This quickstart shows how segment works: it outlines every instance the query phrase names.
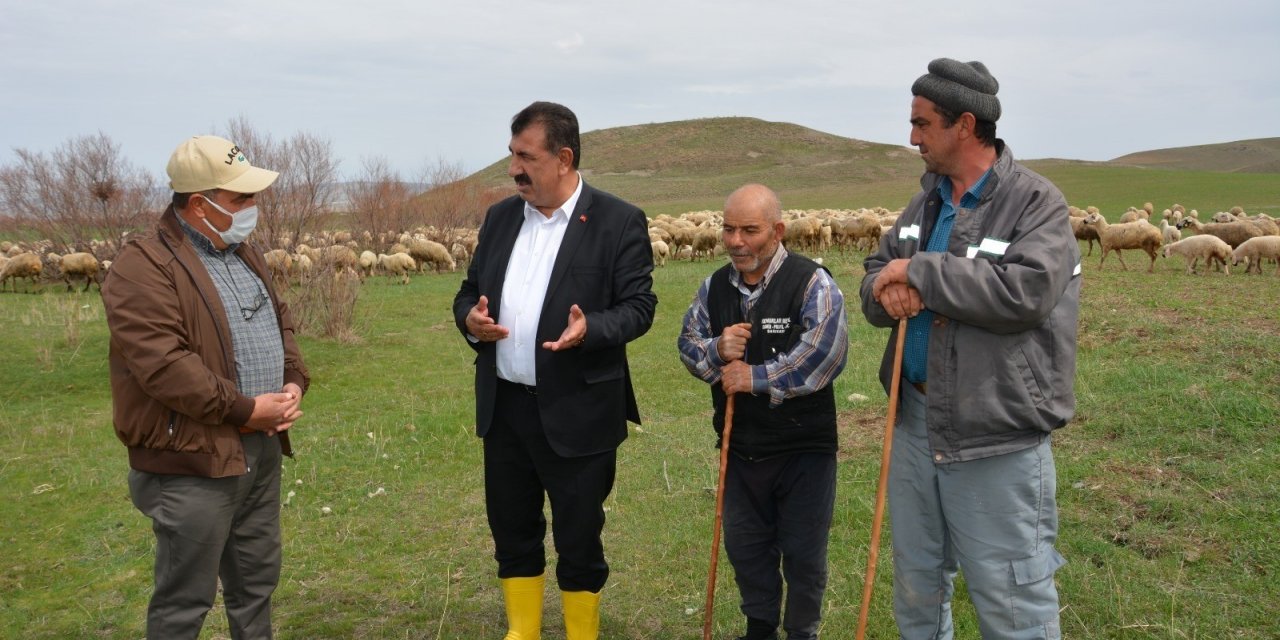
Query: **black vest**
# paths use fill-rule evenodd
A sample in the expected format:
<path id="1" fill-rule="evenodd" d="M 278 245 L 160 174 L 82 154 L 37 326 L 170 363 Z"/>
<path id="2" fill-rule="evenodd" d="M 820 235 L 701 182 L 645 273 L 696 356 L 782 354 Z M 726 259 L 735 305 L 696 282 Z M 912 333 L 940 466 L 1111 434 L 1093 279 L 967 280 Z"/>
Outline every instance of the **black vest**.
<path id="1" fill-rule="evenodd" d="M 747 342 L 745 360 L 747 364 L 760 365 L 795 346 L 804 330 L 802 316 L 805 289 L 817 269 L 824 267 L 805 257 L 790 252 L 752 308 L 749 319 L 742 318 L 742 294 L 730 282 L 731 263 L 713 274 L 708 291 L 707 307 L 712 335 L 719 336 L 727 326 L 745 321 L 751 322 L 751 339 Z M 833 388 L 829 385 L 813 393 L 788 399 L 776 408 L 770 408 L 768 395 L 737 394 L 729 450 L 746 459 L 759 459 L 804 452 L 836 453 L 837 449 L 837 423 Z M 718 436 L 722 435 L 726 397 L 719 382 L 711 386 L 714 411 L 713 425 Z"/>

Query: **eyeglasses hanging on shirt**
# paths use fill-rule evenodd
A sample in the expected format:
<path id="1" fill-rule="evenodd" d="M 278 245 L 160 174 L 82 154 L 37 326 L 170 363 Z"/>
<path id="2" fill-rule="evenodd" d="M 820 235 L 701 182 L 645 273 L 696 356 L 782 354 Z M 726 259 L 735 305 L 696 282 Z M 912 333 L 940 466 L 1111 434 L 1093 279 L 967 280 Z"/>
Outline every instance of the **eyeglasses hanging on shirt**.
<path id="1" fill-rule="evenodd" d="M 268 298 L 259 281 L 253 277 L 254 284 L 257 288 L 257 292 L 250 301 L 248 305 L 241 301 L 238 295 L 235 280 L 227 263 L 227 257 L 223 256 L 221 260 L 226 271 L 225 279 L 217 270 L 213 270 L 223 282 L 231 293 L 245 321 L 250 321 L 258 310 L 265 304 Z"/>

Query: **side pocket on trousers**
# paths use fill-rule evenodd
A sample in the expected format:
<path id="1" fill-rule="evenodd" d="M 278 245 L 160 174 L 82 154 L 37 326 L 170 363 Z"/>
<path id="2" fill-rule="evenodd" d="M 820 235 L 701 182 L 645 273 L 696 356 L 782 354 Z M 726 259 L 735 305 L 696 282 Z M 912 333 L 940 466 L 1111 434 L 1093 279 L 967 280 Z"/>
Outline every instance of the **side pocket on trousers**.
<path id="1" fill-rule="evenodd" d="M 1057 628 L 1059 603 L 1053 576 L 1057 569 L 1067 562 L 1055 548 L 1050 548 L 1039 554 L 1010 561 L 1014 582 L 1010 599 L 1014 628 L 1023 629 L 1044 625 L 1046 630 Z"/>
<path id="2" fill-rule="evenodd" d="M 1020 586 L 1031 584 L 1052 576 L 1057 569 L 1066 564 L 1065 558 L 1055 549 L 1050 549 L 1045 552 L 1034 556 L 1011 561 L 1015 583 Z"/>

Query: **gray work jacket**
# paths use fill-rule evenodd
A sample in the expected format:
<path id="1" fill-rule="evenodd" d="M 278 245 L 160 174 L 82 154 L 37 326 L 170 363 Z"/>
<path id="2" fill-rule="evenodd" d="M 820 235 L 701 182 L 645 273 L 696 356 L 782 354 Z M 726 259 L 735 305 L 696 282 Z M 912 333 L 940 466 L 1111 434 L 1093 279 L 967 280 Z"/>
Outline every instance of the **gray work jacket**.
<path id="1" fill-rule="evenodd" d="M 935 314 L 928 341 L 927 426 L 935 463 L 959 462 L 1004 454 L 1035 446 L 1051 431 L 1065 425 L 1073 417 L 1077 325 L 1081 278 L 1079 247 L 1069 224 L 1066 201 L 1054 184 L 1017 163 L 1003 141 L 997 140 L 998 157 L 975 209 L 958 209 L 947 252 L 924 252 L 942 205 L 937 187 L 943 176 L 927 173 L 921 178 L 922 191 L 913 198 L 889 233 L 883 235 L 877 252 L 865 259 L 866 274 L 860 287 L 863 314 L 874 327 L 894 327 L 898 324 L 870 294 L 879 271 L 893 258 L 911 258 L 907 280 L 919 291 L 925 307 Z M 887 391 L 891 383 L 896 327 L 882 359 L 880 378 Z"/>

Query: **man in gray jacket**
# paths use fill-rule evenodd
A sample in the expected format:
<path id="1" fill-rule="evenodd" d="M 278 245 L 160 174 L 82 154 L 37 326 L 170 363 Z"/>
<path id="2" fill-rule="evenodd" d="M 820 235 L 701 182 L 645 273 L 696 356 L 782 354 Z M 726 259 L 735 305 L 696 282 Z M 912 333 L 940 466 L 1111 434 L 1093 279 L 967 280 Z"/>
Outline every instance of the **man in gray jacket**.
<path id="1" fill-rule="evenodd" d="M 997 82 L 981 62 L 964 63 L 945 58 L 932 61 L 912 87 L 911 144 L 918 147 L 926 167 L 921 189 L 868 260 L 860 291 L 864 316 L 875 326 L 890 327 L 909 317 L 904 353 L 902 394 L 888 485 L 895 581 L 894 612 L 902 638 L 952 638 L 952 580 L 957 569 L 963 570 L 984 639 L 1060 638 L 1057 592 L 1052 575 L 1065 561 L 1056 549 L 1057 517 L 1050 433 L 1068 422 L 1075 411 L 1073 386 L 1080 279 L 1080 257 L 1061 192 L 1044 178 L 1019 165 L 995 131 L 1000 112 Z M 888 346 L 879 372 L 883 386 L 890 388 L 893 353 Z"/>

